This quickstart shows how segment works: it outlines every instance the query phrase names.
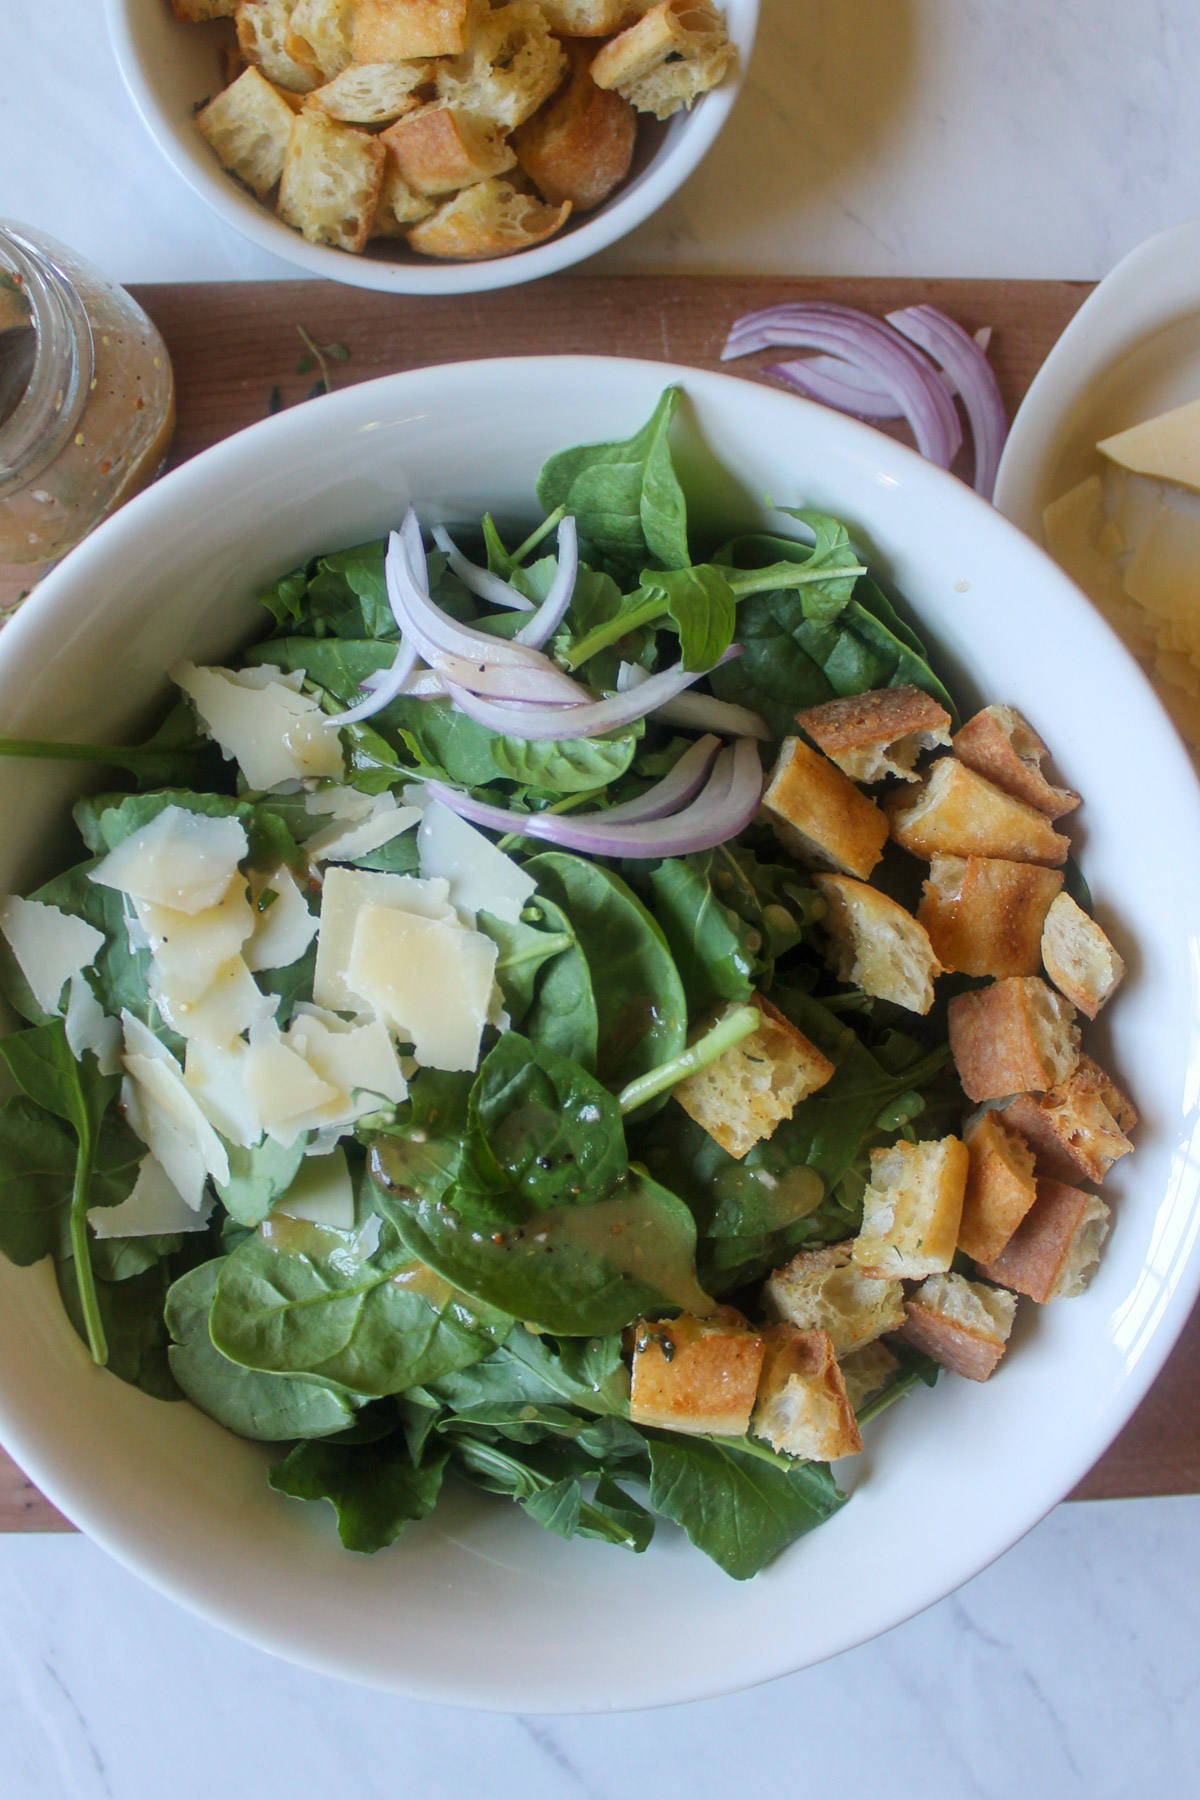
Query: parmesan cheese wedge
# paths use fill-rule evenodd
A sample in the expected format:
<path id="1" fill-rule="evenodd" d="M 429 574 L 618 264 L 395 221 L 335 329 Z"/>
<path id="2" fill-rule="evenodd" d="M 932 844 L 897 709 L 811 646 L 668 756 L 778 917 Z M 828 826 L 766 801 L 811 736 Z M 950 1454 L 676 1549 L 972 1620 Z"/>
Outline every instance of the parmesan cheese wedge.
<path id="1" fill-rule="evenodd" d="M 1097 447 L 1107 458 L 1132 472 L 1158 478 L 1200 492 L 1200 398 L 1100 441 Z"/>
<path id="2" fill-rule="evenodd" d="M 305 1220 L 316 1225 L 340 1231 L 352 1231 L 355 1226 L 356 1206 L 353 1186 L 344 1150 L 336 1149 L 329 1154 L 305 1158 L 292 1184 L 274 1205 L 272 1213 Z"/>
<path id="3" fill-rule="evenodd" d="M 90 1208 L 87 1217 L 96 1237 L 100 1239 L 192 1232 L 204 1229 L 212 1209 L 212 1201 L 194 1210 L 176 1188 L 162 1166 L 150 1153 L 141 1162 L 133 1190 L 125 1200 L 116 1206 Z"/>
<path id="4" fill-rule="evenodd" d="M 412 1043 L 418 1064 L 449 1071 L 475 1069 L 492 993 L 497 947 L 492 940 L 459 924 L 366 904 L 357 915 L 347 971 L 347 984 L 397 1036 Z"/>
<path id="5" fill-rule="evenodd" d="M 413 877 L 332 866 L 324 878 L 313 996 L 316 1005 L 331 1011 L 360 1013 L 370 1009 L 364 997 L 353 990 L 346 977 L 358 913 L 368 905 L 459 923 L 448 901 L 449 887 L 445 881 L 425 881 Z"/>
<path id="6" fill-rule="evenodd" d="M 122 1086 L 122 1103 L 128 1123 L 150 1150 L 186 1203 L 198 1212 L 203 1202 L 205 1181 L 209 1175 L 222 1184 L 230 1178 L 228 1154 L 188 1088 L 181 1067 L 143 1022 L 126 1011 L 122 1016 L 126 1078 Z"/>
<path id="7" fill-rule="evenodd" d="M 91 880 L 130 895 L 134 899 L 188 913 L 197 913 L 218 905 L 226 894 L 249 847 L 244 828 L 236 817 L 212 817 L 169 805 L 148 824 L 129 836 L 90 873 Z"/>
<path id="8" fill-rule="evenodd" d="M 65 913 L 53 905 L 16 896 L 0 896 L 0 928 L 39 1008 L 47 1015 L 60 1016 L 63 989 L 82 969 L 91 965 L 105 941 L 104 935 L 82 919 Z"/>
<path id="9" fill-rule="evenodd" d="M 247 1077 L 251 1047 L 240 1039 L 226 1046 L 213 1046 L 194 1039 L 187 1044 L 184 1077 L 188 1088 L 203 1114 L 222 1136 L 233 1144 L 247 1148 L 260 1142 L 263 1132 L 263 1123 Z"/>
<path id="10" fill-rule="evenodd" d="M 1043 532 L 1046 550 L 1087 595 L 1134 653 L 1146 657 L 1154 656 L 1155 637 L 1143 611 L 1129 599 L 1116 562 L 1097 547 L 1107 521 L 1102 483 L 1098 476 L 1092 476 L 1047 507 L 1043 516 Z"/>
<path id="11" fill-rule="evenodd" d="M 340 778 L 345 770 L 336 721 L 322 712 L 317 700 L 300 692 L 303 670 L 287 674 L 272 664 L 238 671 L 183 662 L 170 671 L 172 679 L 191 700 L 205 729 L 227 757 L 236 760 L 250 789 L 262 792 L 304 778 Z"/>
<path id="12" fill-rule="evenodd" d="M 450 901 L 467 924 L 474 928 L 477 914 L 483 910 L 509 923 L 517 923 L 524 906 L 536 891 L 536 882 L 483 834 L 439 801 L 430 801 L 423 809 L 417 838 L 422 877 L 442 879 L 448 882 Z"/>

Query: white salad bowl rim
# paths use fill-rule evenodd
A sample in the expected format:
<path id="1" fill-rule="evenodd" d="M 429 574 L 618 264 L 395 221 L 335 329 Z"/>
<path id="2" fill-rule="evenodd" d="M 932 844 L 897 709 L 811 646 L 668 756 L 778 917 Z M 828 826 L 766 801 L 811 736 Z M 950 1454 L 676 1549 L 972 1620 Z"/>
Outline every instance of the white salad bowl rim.
<path id="1" fill-rule="evenodd" d="M 761 493 L 838 512 L 916 612 L 968 703 L 979 690 L 1027 710 L 1053 745 L 1063 779 L 1085 791 L 1083 865 L 1132 969 L 1107 1027 L 1113 1064 L 1144 1112 L 1138 1151 L 1113 1177 L 1116 1229 L 1088 1293 L 1023 1313 L 1001 1375 L 984 1386 L 949 1379 L 905 1400 L 871 1427 L 850 1504 L 747 1585 L 731 1582 L 669 1529 L 642 1558 L 542 1534 L 507 1503 L 457 1497 L 374 1560 L 341 1551 L 327 1508 L 303 1507 L 266 1489 L 263 1454 L 184 1406 L 166 1407 L 94 1370 L 61 1311 L 49 1269 L 0 1267 L 0 1438 L 47 1496 L 116 1558 L 202 1617 L 301 1665 L 416 1697 L 502 1710 L 569 1713 L 666 1704 L 724 1693 L 804 1667 L 888 1629 L 962 1584 L 1013 1543 L 1085 1475 L 1149 1389 L 1200 1290 L 1200 1128 L 1194 1096 L 1200 1069 L 1200 796 L 1189 760 L 1136 665 L 1051 560 L 966 487 L 864 424 L 738 377 L 615 358 L 512 358 L 413 371 L 352 387 L 266 420 L 202 453 L 130 503 L 69 555 L 0 635 L 0 713 L 12 733 L 84 736 L 127 729 L 165 689 L 161 672 L 179 656 L 216 657 L 248 628 L 254 589 L 309 554 L 377 534 L 415 497 L 432 517 L 533 509 L 532 480 L 543 456 L 570 443 L 623 437 L 643 422 L 667 381 L 684 389 L 682 471 L 691 492 L 711 495 L 713 456 L 731 472 L 741 522 L 768 521 Z M 79 784 L 59 767 L 0 765 L 0 799 L 9 829 L 0 852 L 0 888 L 28 882 L 48 858 L 47 822 Z"/>
<path id="2" fill-rule="evenodd" d="M 201 75 L 185 98 L 183 68 L 190 51 L 184 34 L 196 28 L 172 18 L 167 0 L 104 0 L 109 33 L 123 82 L 147 131 L 175 171 L 220 218 L 258 246 L 314 276 L 378 291 L 430 296 L 480 292 L 514 286 L 566 269 L 605 249 L 651 216 L 680 188 L 716 141 L 740 92 L 755 41 L 761 0 L 722 0 L 730 37 L 738 49 L 738 64 L 721 85 L 702 97 L 689 112 L 675 115 L 646 165 L 596 210 L 542 244 L 510 256 L 456 264 L 418 257 L 381 260 L 311 243 L 277 217 L 219 165 L 194 124 L 195 103 L 209 97 L 207 78 Z M 197 37 L 193 57 L 198 61 L 204 46 Z"/>

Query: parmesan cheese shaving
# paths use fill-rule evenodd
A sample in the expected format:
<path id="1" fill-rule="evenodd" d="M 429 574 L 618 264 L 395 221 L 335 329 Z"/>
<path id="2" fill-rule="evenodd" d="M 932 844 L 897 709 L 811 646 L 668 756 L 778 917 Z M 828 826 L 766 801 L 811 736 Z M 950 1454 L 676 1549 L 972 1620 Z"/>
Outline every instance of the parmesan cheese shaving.
<path id="1" fill-rule="evenodd" d="M 236 760 L 249 787 L 260 792 L 309 777 L 340 778 L 343 773 L 343 759 L 336 723 L 322 712 L 316 699 L 297 691 L 303 672 L 295 671 L 290 678 L 272 664 L 237 672 L 217 667 L 199 667 L 185 661 L 171 671 L 171 677 L 191 700 L 204 727 L 228 758 Z"/>
<path id="2" fill-rule="evenodd" d="M 87 1217 L 95 1236 L 100 1239 L 193 1232 L 204 1229 L 212 1209 L 211 1200 L 198 1211 L 189 1205 L 151 1153 L 141 1161 L 133 1190 L 126 1200 L 115 1206 L 90 1208 Z"/>
<path id="3" fill-rule="evenodd" d="M 448 884 L 444 881 L 423 881 L 414 877 L 335 867 L 329 869 L 324 880 L 313 995 L 316 1004 L 331 1011 L 360 1013 L 370 1009 L 364 997 L 354 992 L 347 980 L 347 970 L 357 917 L 363 906 L 370 905 L 434 919 L 448 919 L 457 924 L 457 918 L 448 902 Z"/>
<path id="4" fill-rule="evenodd" d="M 497 947 L 491 939 L 458 924 L 368 904 L 361 908 L 356 921 L 347 972 L 348 984 L 399 1037 L 411 1042 L 420 1065 L 451 1071 L 475 1069 L 492 993 Z"/>
<path id="5" fill-rule="evenodd" d="M 524 906 L 536 891 L 536 882 L 482 833 L 437 800 L 424 807 L 417 836 L 422 877 L 441 878 L 448 882 L 450 901 L 471 928 L 482 910 L 510 923 L 517 923 Z"/>
<path id="6" fill-rule="evenodd" d="M 90 875 L 92 880 L 149 903 L 189 913 L 200 912 L 220 904 L 236 875 L 239 862 L 247 855 L 248 843 L 243 825 L 235 817 L 212 817 L 171 805 L 119 844 Z"/>
<path id="7" fill-rule="evenodd" d="M 0 928 L 39 1008 L 47 1015 L 60 1016 L 63 987 L 84 968 L 91 965 L 105 941 L 104 935 L 82 919 L 62 912 L 58 907 L 13 895 L 0 898 Z"/>

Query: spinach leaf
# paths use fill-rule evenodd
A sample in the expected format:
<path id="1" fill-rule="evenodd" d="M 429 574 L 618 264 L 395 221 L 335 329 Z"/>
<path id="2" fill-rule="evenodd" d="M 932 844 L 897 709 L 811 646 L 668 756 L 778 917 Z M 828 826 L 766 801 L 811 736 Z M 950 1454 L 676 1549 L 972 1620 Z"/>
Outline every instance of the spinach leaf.
<path id="1" fill-rule="evenodd" d="M 599 1012 L 588 959 L 566 911 L 540 891 L 525 909 L 526 917 L 536 914 L 555 937 L 569 941 L 547 964 L 538 976 L 531 1004 L 521 1021 L 526 1037 L 569 1058 L 591 1072 L 596 1068 L 599 1038 Z"/>
<path id="2" fill-rule="evenodd" d="M 668 447 L 669 428 L 678 400 L 678 389 L 666 389 L 649 421 L 626 442 L 579 447 L 558 453 L 547 461 L 537 481 L 537 497 L 547 512 L 561 506 L 575 516 L 581 538 L 620 565 L 638 563 L 648 554 L 670 569 L 688 565 L 686 505 Z"/>
<path id="3" fill-rule="evenodd" d="M 230 1143 L 227 1147 L 231 1179 L 225 1184 L 215 1183 L 218 1195 L 230 1217 L 243 1226 L 256 1227 L 267 1217 L 273 1204 L 290 1186 L 304 1160 L 305 1138 L 302 1133 L 291 1147 L 283 1147 L 267 1136 L 258 1146 L 247 1148 Z"/>
<path id="4" fill-rule="evenodd" d="M 144 1018 L 148 1008 L 150 951 L 131 949 L 122 893 L 92 881 L 91 874 L 103 859 L 99 855 L 69 869 L 37 890 L 32 898 L 83 918 L 104 935 L 105 941 L 93 961 L 95 993 L 105 1012 L 117 1018 L 123 1009 Z"/>
<path id="5" fill-rule="evenodd" d="M 213 1343 L 221 1353 L 246 1367 L 276 1373 L 308 1373 L 358 1394 L 381 1395 L 396 1393 L 482 1358 L 511 1330 L 512 1319 L 472 1301 L 420 1266 L 386 1230 L 376 1253 L 362 1261 L 350 1252 L 350 1235 L 281 1219 L 242 1243 L 222 1264 L 210 1321 Z"/>
<path id="6" fill-rule="evenodd" d="M 566 853 L 550 852 L 533 857 L 525 866 L 538 885 L 539 892 L 563 908 L 568 915 L 590 969 L 598 1019 L 597 1075 L 604 1085 L 615 1090 L 680 1053 L 686 1042 L 687 1004 L 684 989 L 660 925 L 619 877 L 599 865 Z"/>
<path id="7" fill-rule="evenodd" d="M 491 748 L 496 771 L 504 777 L 525 786 L 558 795 L 589 792 L 606 787 L 628 770 L 638 746 L 640 731 L 627 730 L 616 736 L 562 741 L 493 737 Z"/>
<path id="8" fill-rule="evenodd" d="M 660 572 L 642 570 L 641 591 L 648 600 L 659 600 L 679 632 L 683 665 L 687 670 L 707 670 L 718 662 L 733 641 L 736 612 L 735 596 L 725 572 L 712 564 Z"/>
<path id="9" fill-rule="evenodd" d="M 651 1466 L 650 1505 L 655 1512 L 681 1525 L 693 1543 L 736 1580 L 752 1577 L 785 1547 L 833 1515 L 845 1502 L 826 1464 L 791 1461 L 752 1439 L 687 1438 L 652 1432 L 649 1445 Z"/>
<path id="10" fill-rule="evenodd" d="M 520 1027 L 532 1004 L 538 976 L 546 963 L 575 945 L 574 933 L 542 929 L 540 925 L 522 919 L 514 922 L 483 912 L 477 916 L 477 928 L 497 944 L 499 952 L 495 974 L 503 995 L 505 1008 L 514 1026 Z"/>
<path id="11" fill-rule="evenodd" d="M 453 783 L 466 787 L 483 786 L 501 777 L 493 752 L 496 734 L 458 710 L 450 700 L 401 698 L 382 710 L 372 721 L 383 734 L 400 730 L 406 744 L 416 750 L 433 772 L 442 772 Z"/>
<path id="12" fill-rule="evenodd" d="M 140 1274 L 114 1282 L 93 1276 L 94 1304 L 106 1353 L 107 1370 L 156 1399 L 169 1400 L 181 1399 L 181 1392 L 172 1374 L 168 1357 L 170 1339 L 165 1324 L 164 1309 L 171 1278 L 168 1262 L 160 1260 Z M 92 1325 L 83 1313 L 80 1278 L 73 1259 L 56 1260 L 55 1268 L 60 1298 L 74 1330 L 85 1343 L 92 1344 Z"/>
<path id="13" fill-rule="evenodd" d="M 216 745 L 200 733 L 189 705 L 176 705 L 152 737 L 139 746 L 122 746 L 0 737 L 0 758 L 86 762 L 124 770 L 134 776 L 139 789 L 175 783 L 199 787 L 223 788 L 229 785 L 229 772 Z"/>
<path id="14" fill-rule="evenodd" d="M 71 1255 L 71 1205 L 79 1153 L 78 1141 L 62 1122 L 24 1095 L 16 1095 L 0 1107 L 0 1249 L 13 1262 L 24 1267 L 46 1256 L 65 1257 Z M 105 1117 L 97 1134 L 89 1206 L 118 1204 L 131 1193 L 145 1148 L 122 1121 Z"/>
<path id="15" fill-rule="evenodd" d="M 301 669 L 308 679 L 348 706 L 356 700 L 360 687 L 367 676 L 392 666 L 396 656 L 396 642 L 344 637 L 316 638 L 303 636 L 270 639 L 250 646 L 244 651 L 242 661 L 249 666 L 276 665 L 286 673 Z"/>
<path id="16" fill-rule="evenodd" d="M 399 635 L 386 598 L 384 578 L 385 540 L 381 540 L 319 558 L 307 567 L 289 572 L 259 594 L 258 600 L 274 617 L 279 627 L 286 629 L 299 624 L 313 637 L 324 638 L 330 635 L 343 638 L 392 637 Z"/>
<path id="17" fill-rule="evenodd" d="M 299 1444 L 269 1470 L 268 1480 L 276 1491 L 304 1500 L 328 1499 L 336 1510 L 340 1540 L 347 1549 L 370 1554 L 392 1544 L 407 1524 L 428 1516 L 437 1502 L 448 1452 L 440 1447 L 415 1466 L 402 1436 L 397 1435 L 376 1443 L 343 1445 L 337 1441 Z"/>
<path id="18" fill-rule="evenodd" d="M 257 595 L 257 602 L 269 611 L 279 626 L 286 626 L 301 619 L 304 612 L 304 602 L 308 586 L 308 572 L 302 566 L 280 577 Z"/>
<path id="19" fill-rule="evenodd" d="M 661 926 L 683 983 L 692 1014 L 721 999 L 747 1001 L 753 993 L 763 936 L 720 899 L 714 885 L 714 851 L 665 860 L 649 873 L 655 916 Z"/>
<path id="20" fill-rule="evenodd" d="M 482 1361 L 465 1370 L 453 1372 L 428 1385 L 430 1395 L 457 1412 L 490 1404 L 518 1402 L 540 1408 L 564 1405 L 596 1414 L 627 1416 L 631 1376 L 622 1356 L 620 1332 L 593 1338 L 555 1337 L 523 1327 L 515 1328 L 506 1341 Z"/>
<path id="21" fill-rule="evenodd" d="M 535 1211 L 585 1206 L 611 1197 L 628 1169 L 621 1115 L 614 1099 L 601 1084 L 578 1065 L 549 1048 L 527 1040 L 514 1030 L 506 1033 L 484 1059 L 473 1086 L 469 1102 L 472 1141 L 481 1133 L 510 1186 L 524 1203 L 519 1218 Z M 460 1179 L 456 1204 L 467 1213 L 464 1177 Z"/>
<path id="22" fill-rule="evenodd" d="M 251 1370 L 227 1359 L 213 1346 L 209 1330 L 209 1317 L 222 1264 L 218 1258 L 195 1267 L 173 1283 L 166 1297 L 165 1320 L 174 1342 L 168 1350 L 170 1368 L 185 1396 L 220 1424 L 246 1438 L 267 1441 L 324 1437 L 344 1429 L 353 1417 L 353 1404 L 342 1394 L 316 1381 Z"/>

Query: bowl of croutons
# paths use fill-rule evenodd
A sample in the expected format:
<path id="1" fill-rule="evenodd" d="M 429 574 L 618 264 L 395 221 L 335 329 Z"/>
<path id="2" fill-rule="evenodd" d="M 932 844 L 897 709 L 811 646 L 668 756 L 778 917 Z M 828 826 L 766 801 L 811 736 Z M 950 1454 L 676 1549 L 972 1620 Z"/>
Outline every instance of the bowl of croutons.
<path id="1" fill-rule="evenodd" d="M 709 149 L 728 117 L 751 53 L 759 0 L 257 0 L 107 0 L 110 32 L 125 83 L 151 134 L 179 174 L 224 219 L 262 247 L 318 276 L 398 293 L 456 293 L 513 285 L 574 265 L 625 235 L 671 197 Z"/>

